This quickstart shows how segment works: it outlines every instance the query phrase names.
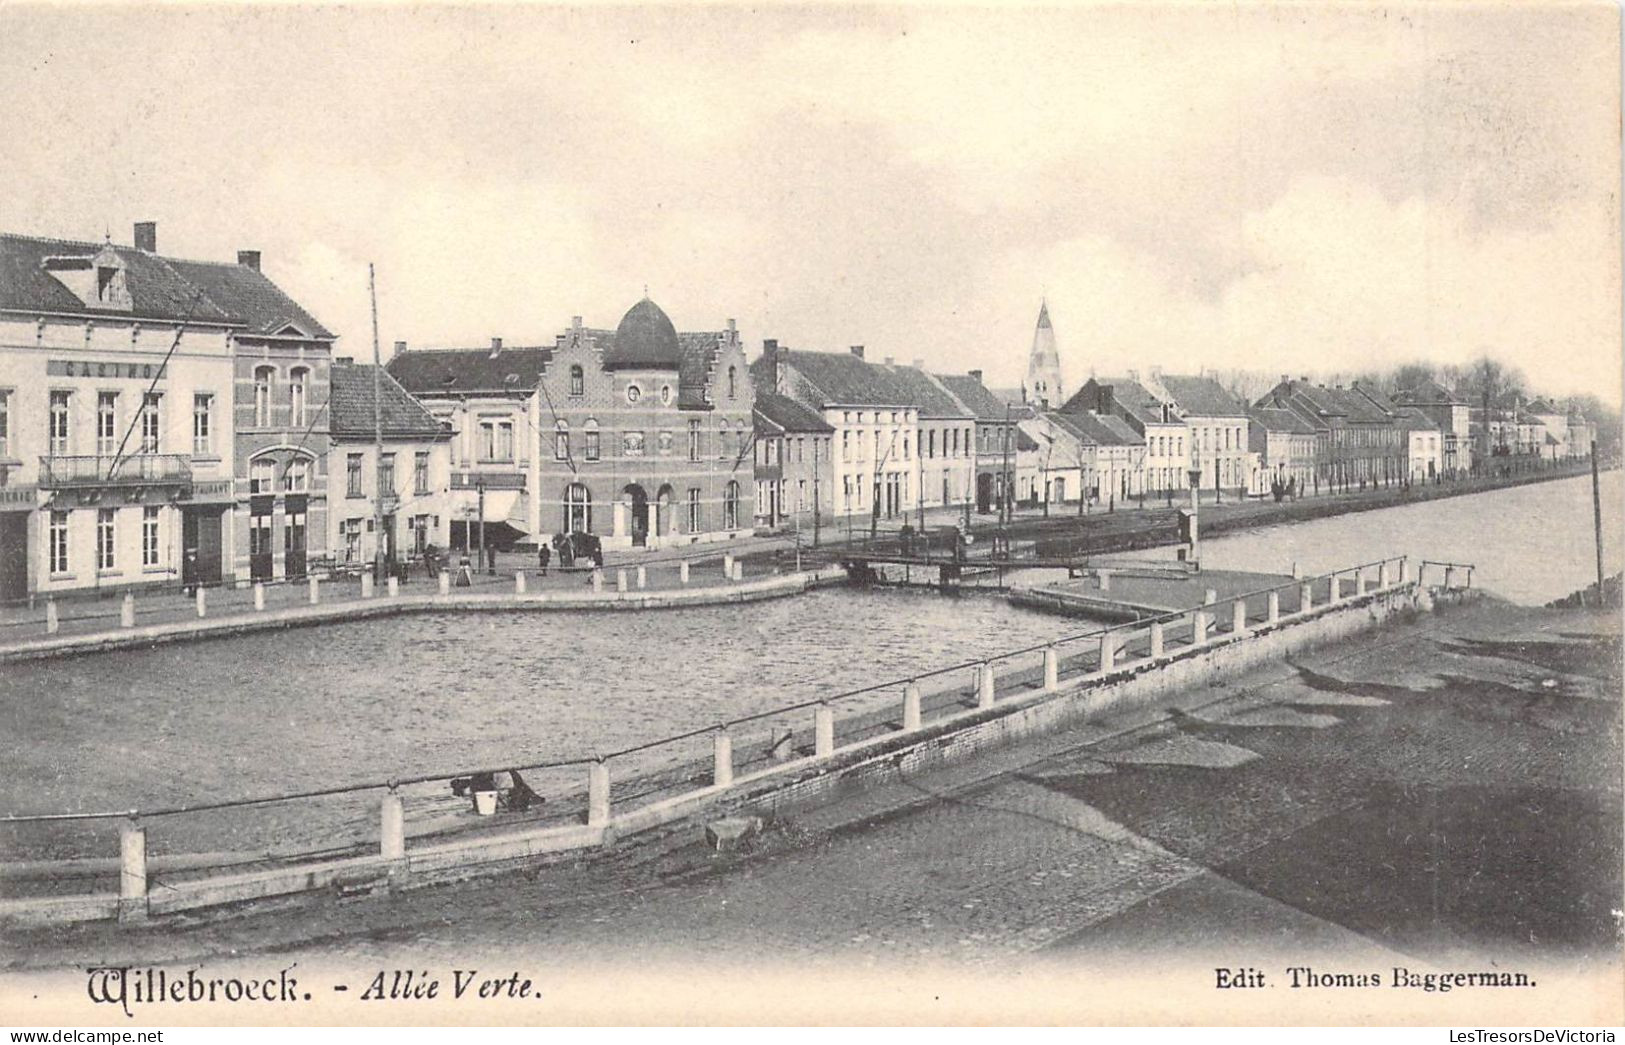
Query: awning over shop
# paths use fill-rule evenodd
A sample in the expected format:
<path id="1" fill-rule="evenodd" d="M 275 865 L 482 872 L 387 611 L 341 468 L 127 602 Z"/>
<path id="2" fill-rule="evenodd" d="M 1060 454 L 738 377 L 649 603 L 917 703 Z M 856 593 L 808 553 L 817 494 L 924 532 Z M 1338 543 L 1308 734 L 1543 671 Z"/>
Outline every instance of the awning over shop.
<path id="1" fill-rule="evenodd" d="M 528 517 L 528 501 L 523 491 L 509 490 L 488 490 L 484 497 L 483 518 L 487 525 L 505 523 L 522 535 L 529 534 L 531 529 Z M 455 491 L 452 495 L 453 521 L 477 524 L 480 518 L 480 499 L 477 491 Z"/>

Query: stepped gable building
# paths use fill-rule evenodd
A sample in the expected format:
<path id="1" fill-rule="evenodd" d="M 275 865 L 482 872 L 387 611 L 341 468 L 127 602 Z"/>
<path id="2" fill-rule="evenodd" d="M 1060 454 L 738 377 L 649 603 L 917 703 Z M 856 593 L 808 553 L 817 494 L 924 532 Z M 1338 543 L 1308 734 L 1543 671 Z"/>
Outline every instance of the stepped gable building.
<path id="1" fill-rule="evenodd" d="M 679 333 L 666 313 L 646 297 L 629 308 L 615 329 L 585 327 L 580 316 L 547 347 L 505 348 L 499 338 L 484 350 L 410 350 L 401 345 L 388 368 L 438 418 L 453 424 L 451 546 L 476 546 L 482 501 L 488 542 L 527 551 L 563 532 L 598 534 L 606 548 L 666 548 L 737 536 L 754 528 L 748 498 L 753 484 L 752 382 L 733 320 L 722 330 Z"/>
<path id="2" fill-rule="evenodd" d="M 1155 368 L 1150 373 L 1150 388 L 1158 398 L 1168 403 L 1183 419 L 1189 431 L 1191 454 L 1187 467 L 1200 470 L 1202 487 L 1243 493 L 1251 477 L 1247 408 L 1245 403 L 1225 390 L 1216 380 L 1206 376 L 1165 375 Z"/>
<path id="3" fill-rule="evenodd" d="M 542 394 L 542 377 L 552 357 L 553 346 L 507 346 L 500 337 L 492 338 L 488 347 L 452 349 L 408 349 L 406 342 L 396 342 L 394 355 L 387 364 L 388 372 L 451 433 L 446 452 L 449 470 L 445 538 L 451 548 L 466 552 L 481 548 L 536 548 L 541 510 L 540 460 L 545 419 L 552 421 Z"/>
<path id="4" fill-rule="evenodd" d="M 0 602 L 65 591 L 303 576 L 310 558 L 325 554 L 328 368 L 334 336 L 262 273 L 258 251 L 239 251 L 237 264 L 179 260 L 158 255 L 156 223 L 137 223 L 132 246 L 0 234 Z"/>
<path id="5" fill-rule="evenodd" d="M 1170 494 L 1187 489 L 1190 464 L 1189 430 L 1184 420 L 1170 403 L 1157 397 L 1140 382 L 1137 373 L 1130 371 L 1127 377 L 1090 378 L 1061 408 L 1061 413 L 1091 412 L 1119 417 L 1143 439 L 1145 446 L 1142 487 L 1149 494 Z"/>
<path id="6" fill-rule="evenodd" d="M 1065 399 L 1055 335 L 1046 302 L 1041 302 L 1022 391 L 1023 399 L 1039 410 L 1046 410 L 1058 407 Z"/>
<path id="7" fill-rule="evenodd" d="M 335 480 L 330 489 L 328 546 L 332 548 L 335 567 L 359 567 L 372 563 L 380 550 L 387 564 L 420 561 L 429 545 L 442 549 L 448 547 L 451 426 L 439 421 L 386 370 L 336 359 L 330 373 L 328 420 Z M 375 442 L 375 418 L 383 455 Z"/>
<path id="8" fill-rule="evenodd" d="M 1017 490 L 1016 479 L 1021 442 L 1017 423 L 1028 414 L 991 393 L 982 382 L 983 371 L 977 369 L 963 375 L 941 374 L 934 376 L 974 415 L 975 457 L 975 503 L 977 511 L 984 514 L 1000 510 L 1006 502 L 1006 490 L 1014 499 Z"/>
<path id="9" fill-rule="evenodd" d="M 832 427 L 832 508 L 837 515 L 893 519 L 915 509 L 919 492 L 919 467 L 914 457 L 920 424 L 915 383 L 885 367 L 866 362 L 864 345 L 852 346 L 847 354 L 792 350 L 774 343 L 756 363 L 764 385 L 816 412 Z M 968 423 L 959 437 L 968 440 L 971 429 Z"/>

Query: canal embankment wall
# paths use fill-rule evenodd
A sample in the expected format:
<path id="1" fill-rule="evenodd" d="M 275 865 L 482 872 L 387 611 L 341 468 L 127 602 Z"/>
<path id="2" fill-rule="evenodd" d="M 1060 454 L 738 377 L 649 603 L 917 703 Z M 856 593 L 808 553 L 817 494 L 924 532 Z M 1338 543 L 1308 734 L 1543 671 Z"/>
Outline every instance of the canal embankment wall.
<path id="1" fill-rule="evenodd" d="M 636 570 L 617 570 L 607 585 L 601 578 L 590 590 L 526 592 L 520 579 L 511 591 L 465 592 L 453 587 L 426 594 L 406 594 L 390 585 L 365 598 L 208 616 L 205 602 L 200 602 L 198 619 L 136 625 L 133 610 L 124 614 L 125 626 L 85 634 L 13 637 L 0 647 L 0 663 L 93 653 L 187 641 L 230 637 L 258 632 L 420 613 L 453 612 L 574 611 L 617 611 L 650 610 L 746 603 L 785 597 L 825 584 L 845 581 L 845 572 L 836 566 L 765 577 L 700 586 L 650 589 L 635 586 Z"/>
<path id="2" fill-rule="evenodd" d="M 1282 612 L 1280 590 L 1249 592 L 1223 603 L 1081 635 L 1082 648 L 1065 651 L 1050 645 L 1014 651 L 978 665 L 969 706 L 955 701 L 926 708 L 917 679 L 902 687 L 901 726 L 838 743 L 834 710 L 820 701 L 806 707 L 813 719 L 811 754 L 736 773 L 735 727 L 715 731 L 709 781 L 639 803 L 611 804 L 610 766 L 602 760 L 584 764 L 587 787 L 584 822 L 516 829 L 494 825 L 477 833 L 407 844 L 400 799 L 392 790 L 382 800 L 378 849 L 371 853 L 177 880 L 148 891 L 144 828 L 133 821 L 122 826 L 120 893 L 0 899 L 0 921 L 33 925 L 112 918 L 133 920 L 290 894 L 341 893 L 417 887 L 561 859 L 616 858 L 634 841 L 692 829 L 697 821 L 738 814 L 774 816 L 921 771 L 973 758 L 977 753 L 1078 723 L 1155 711 L 1178 694 L 1204 690 L 1260 666 L 1419 613 L 1460 594 L 1425 586 L 1401 560 L 1393 560 L 1292 583 L 1301 598 L 1292 612 Z"/>

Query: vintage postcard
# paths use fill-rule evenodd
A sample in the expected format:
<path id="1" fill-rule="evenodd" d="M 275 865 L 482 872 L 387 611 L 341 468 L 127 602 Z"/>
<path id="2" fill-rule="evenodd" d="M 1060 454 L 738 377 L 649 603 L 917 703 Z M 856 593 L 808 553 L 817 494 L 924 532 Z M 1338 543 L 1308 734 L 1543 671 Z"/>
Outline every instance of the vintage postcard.
<path id="1" fill-rule="evenodd" d="M 0 5 L 0 1002 L 0 1022 L 21 1027 L 691 1024 L 1616 1025 L 1625 1022 L 1622 896 L 1620 10 L 1610 3 L 1126 3 L 1046 5 Z"/>

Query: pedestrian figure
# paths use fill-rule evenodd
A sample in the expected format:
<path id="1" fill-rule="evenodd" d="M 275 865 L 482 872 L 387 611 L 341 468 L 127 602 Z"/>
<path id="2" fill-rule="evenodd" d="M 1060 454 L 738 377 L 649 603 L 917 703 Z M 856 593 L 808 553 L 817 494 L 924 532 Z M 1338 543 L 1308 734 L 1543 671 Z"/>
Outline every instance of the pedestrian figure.
<path id="1" fill-rule="evenodd" d="M 546 576 L 550 560 L 550 549 L 548 545 L 544 540 L 538 543 L 538 557 L 539 575 Z"/>

